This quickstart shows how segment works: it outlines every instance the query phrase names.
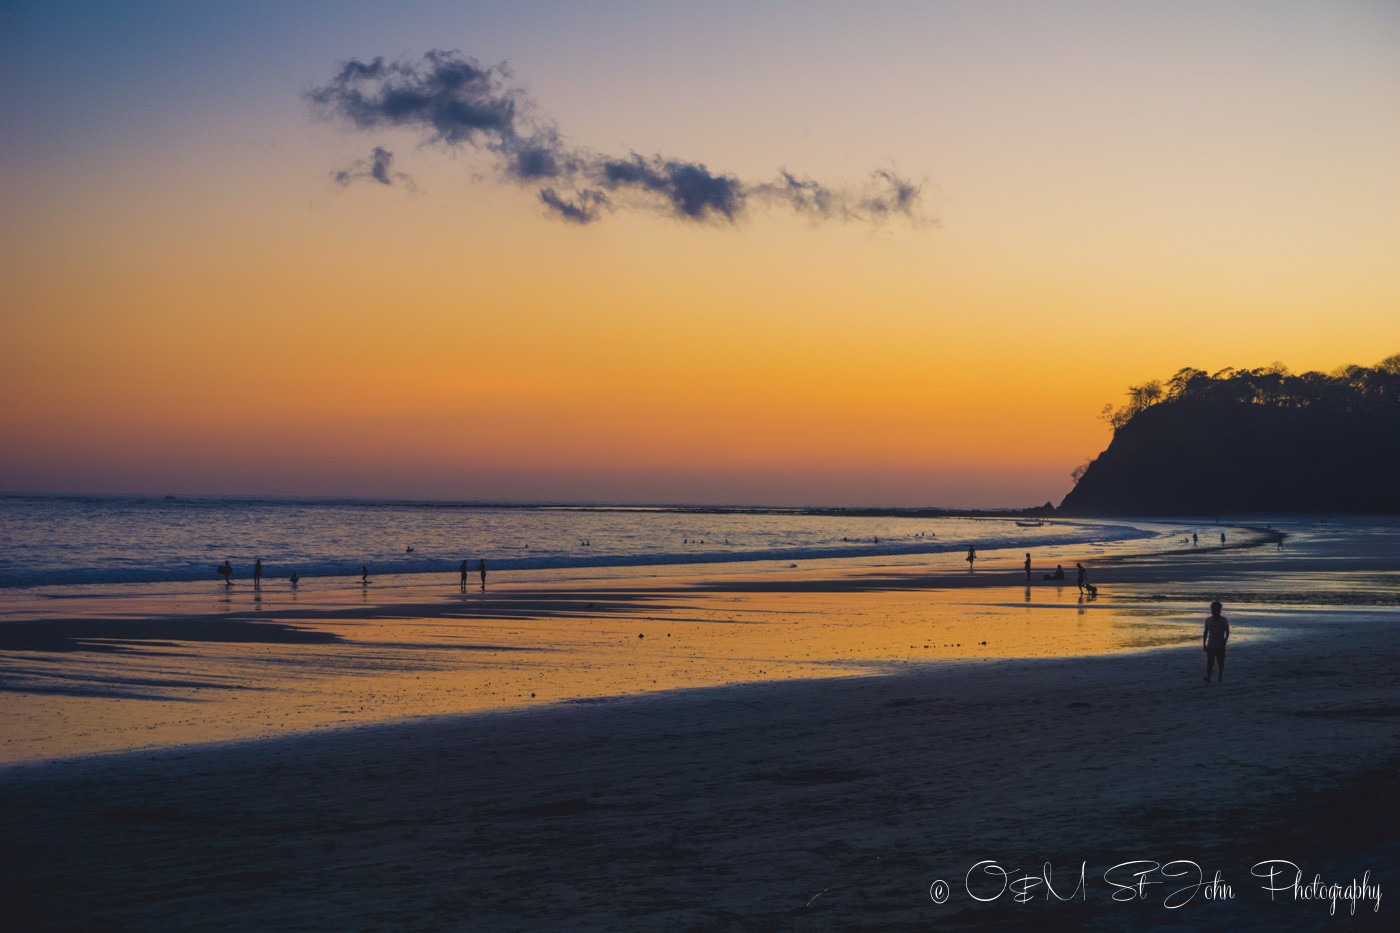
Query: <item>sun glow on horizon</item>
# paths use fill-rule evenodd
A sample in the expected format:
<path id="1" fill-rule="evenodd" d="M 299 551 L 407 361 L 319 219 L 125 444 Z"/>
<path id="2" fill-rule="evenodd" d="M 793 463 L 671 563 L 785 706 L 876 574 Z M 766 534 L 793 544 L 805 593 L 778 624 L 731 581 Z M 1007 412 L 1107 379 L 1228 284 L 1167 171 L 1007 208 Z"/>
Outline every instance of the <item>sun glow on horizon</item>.
<path id="1" fill-rule="evenodd" d="M 771 10 L 714 57 L 709 88 L 637 82 L 668 51 L 679 69 L 704 55 L 684 37 L 617 54 L 608 68 L 542 54 L 553 34 L 622 17 L 612 5 L 547 23 L 503 5 L 449 16 L 410 7 L 400 27 L 354 26 L 352 40 L 297 18 L 256 74 L 240 58 L 264 14 L 246 9 L 230 23 L 154 28 L 149 51 L 105 49 L 136 69 L 99 90 L 79 73 L 25 98 L 62 61 L 58 12 L 32 11 L 3 35 L 22 75 L 0 98 L 6 134 L 24 138 L 0 187 L 0 271 L 4 278 L 0 490 L 336 494 L 497 499 L 867 505 L 1025 506 L 1063 497 L 1071 470 L 1109 440 L 1097 413 L 1130 385 L 1192 367 L 1288 365 L 1296 371 L 1372 363 L 1399 348 L 1400 78 L 1393 67 L 1397 21 L 1381 10 L 1379 31 L 1362 14 L 1191 7 L 1165 25 L 1150 4 L 1105 11 L 1071 4 L 1054 23 L 986 18 L 963 7 L 889 4 L 867 18 L 846 10 L 801 26 L 812 46 L 764 43 L 782 32 Z M 736 221 L 686 222 L 653 209 L 619 211 L 584 227 L 549 218 L 533 190 L 495 181 L 487 156 L 430 145 L 407 128 L 360 134 L 311 117 L 302 95 L 347 58 L 461 44 L 476 34 L 483 62 L 508 57 L 534 101 L 587 151 L 687 154 L 717 172 L 767 179 L 782 167 L 844 180 L 885 164 L 921 180 L 934 227 L 825 221 L 754 206 Z M 415 186 L 335 185 L 331 174 L 382 143 Z M 906 37 L 873 54 L 884 20 L 950 36 L 950 54 L 933 63 Z M 702 12 L 650 11 L 656 36 L 715 26 Z M 231 69 L 216 81 L 187 65 L 201 50 Z M 1035 26 L 1064 45 L 1053 57 L 1028 40 Z M 134 30 L 155 14 L 109 12 Z M 838 69 L 818 68 L 838 45 L 848 54 Z M 834 124 L 823 101 L 851 115 Z M 72 56 L 96 38 L 78 33 Z"/>

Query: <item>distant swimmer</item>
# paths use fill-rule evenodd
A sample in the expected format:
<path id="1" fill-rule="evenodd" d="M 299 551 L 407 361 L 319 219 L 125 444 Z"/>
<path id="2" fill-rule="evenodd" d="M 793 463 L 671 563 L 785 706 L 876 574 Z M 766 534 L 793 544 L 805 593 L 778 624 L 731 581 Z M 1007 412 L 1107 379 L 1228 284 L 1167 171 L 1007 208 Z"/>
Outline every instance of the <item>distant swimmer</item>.
<path id="1" fill-rule="evenodd" d="M 217 567 L 216 571 L 225 579 L 226 585 L 231 585 L 231 580 L 232 568 L 230 563 L 227 559 L 225 562 Z"/>
<path id="2" fill-rule="evenodd" d="M 290 577 L 290 583 L 293 588 L 297 588 L 300 578 L 298 573 L 294 571 Z"/>
<path id="3" fill-rule="evenodd" d="M 1210 615 L 1205 622 L 1202 637 L 1202 642 L 1206 657 L 1205 681 L 1211 682 L 1213 669 L 1218 663 L 1219 673 L 1219 680 L 1223 682 L 1226 646 L 1230 636 L 1229 620 L 1221 614 L 1223 607 L 1218 599 L 1210 604 Z"/>
<path id="4" fill-rule="evenodd" d="M 262 576 L 262 563 L 259 557 L 255 562 L 253 570 L 253 581 L 255 588 L 260 588 Z"/>
<path id="5" fill-rule="evenodd" d="M 463 560 L 459 566 L 460 580 L 460 590 L 465 593 L 467 586 L 469 568 L 467 560 Z"/>
<path id="6" fill-rule="evenodd" d="M 1081 563 L 1076 562 L 1077 572 L 1077 586 L 1082 593 L 1088 584 L 1088 576 L 1086 570 Z"/>
<path id="7" fill-rule="evenodd" d="M 969 546 L 968 553 L 965 559 L 969 565 L 969 571 L 970 573 L 974 571 L 974 563 L 977 558 L 975 547 Z"/>
<path id="8" fill-rule="evenodd" d="M 369 581 L 368 574 L 367 565 L 362 565 L 361 578 L 362 585 L 367 585 Z"/>
<path id="9" fill-rule="evenodd" d="M 1028 551 L 1025 555 L 1024 565 L 1026 580 L 1030 581 L 1032 577 L 1032 562 L 1030 553 Z"/>
<path id="10" fill-rule="evenodd" d="M 483 591 L 486 585 L 486 566 L 483 558 L 478 563 L 478 570 L 480 577 L 480 586 Z"/>
<path id="11" fill-rule="evenodd" d="M 411 546 L 407 546 L 406 548 L 406 552 L 404 553 L 413 553 L 415 549 Z"/>

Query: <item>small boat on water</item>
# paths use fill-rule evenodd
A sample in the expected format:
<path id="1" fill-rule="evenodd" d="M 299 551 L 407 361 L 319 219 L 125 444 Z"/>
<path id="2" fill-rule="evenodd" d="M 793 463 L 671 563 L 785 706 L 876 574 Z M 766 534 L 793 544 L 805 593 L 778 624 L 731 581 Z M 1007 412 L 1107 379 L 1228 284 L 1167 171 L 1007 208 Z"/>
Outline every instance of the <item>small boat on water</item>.
<path id="1" fill-rule="evenodd" d="M 1016 521 L 1016 525 L 1023 527 L 1042 527 L 1045 523 L 1041 520 L 1036 520 L 1034 521 Z"/>

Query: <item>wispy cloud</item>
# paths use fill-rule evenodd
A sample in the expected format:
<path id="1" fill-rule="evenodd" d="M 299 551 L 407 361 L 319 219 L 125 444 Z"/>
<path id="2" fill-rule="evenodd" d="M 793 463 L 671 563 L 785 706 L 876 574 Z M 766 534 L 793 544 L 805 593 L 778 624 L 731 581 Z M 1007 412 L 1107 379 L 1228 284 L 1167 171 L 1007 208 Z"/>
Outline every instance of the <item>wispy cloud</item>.
<path id="1" fill-rule="evenodd" d="M 372 151 L 370 159 L 357 160 L 348 167 L 333 173 L 333 180 L 343 187 L 360 180 L 368 180 L 387 186 L 400 184 L 411 189 L 415 186 L 407 174 L 392 170 L 393 153 L 377 145 Z"/>
<path id="2" fill-rule="evenodd" d="M 551 120 L 538 117 L 538 109 L 525 92 L 512 84 L 505 65 L 486 67 L 455 52 L 433 50 L 415 62 L 390 62 L 382 58 L 346 61 L 331 81 L 307 94 L 318 114 L 366 130 L 405 129 L 419 132 L 426 144 L 456 149 L 466 147 L 492 155 L 499 178 L 537 188 L 539 202 L 555 217 L 583 225 L 623 209 L 653 210 L 687 221 L 733 223 L 754 207 L 789 210 L 813 220 L 878 223 L 897 218 L 919 226 L 930 222 L 923 210 L 924 185 L 886 169 L 875 170 L 862 185 L 829 185 L 782 170 L 773 181 L 748 181 L 731 174 L 713 171 L 698 161 L 630 152 L 624 156 L 606 155 L 568 144 Z M 360 161 L 333 176 L 342 185 L 363 178 L 389 185 L 409 177 L 391 170 L 392 152 L 376 146 L 370 162 Z"/>

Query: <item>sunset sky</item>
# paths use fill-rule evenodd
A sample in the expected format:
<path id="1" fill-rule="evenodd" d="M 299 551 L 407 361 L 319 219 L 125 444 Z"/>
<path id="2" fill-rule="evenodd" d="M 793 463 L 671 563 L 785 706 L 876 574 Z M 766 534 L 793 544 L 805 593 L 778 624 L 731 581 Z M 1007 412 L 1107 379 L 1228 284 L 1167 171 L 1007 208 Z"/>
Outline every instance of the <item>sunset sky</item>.
<path id="1" fill-rule="evenodd" d="M 1285 363 L 1297 371 L 1375 362 L 1400 350 L 1400 5 L 1391 2 L 603 3 L 8 3 L 0 13 L 0 491 L 338 495 L 450 499 L 859 505 L 1024 506 L 1062 498 L 1072 469 L 1108 443 L 1098 411 L 1131 384 L 1177 371 Z M 452 140 L 420 120 L 356 121 L 320 98 L 349 60 L 399 62 L 420 77 L 434 49 L 486 67 L 520 122 L 584 168 L 544 181 L 512 174 L 510 142 L 490 133 Z M 646 185 L 619 186 L 605 165 L 696 166 L 749 194 L 733 213 L 687 213 Z M 826 216 L 761 195 L 782 171 L 826 185 L 840 203 Z M 610 206 L 582 225 L 547 207 L 541 188 L 603 190 Z M 922 194 L 910 212 L 867 208 L 883 178 L 908 179 Z M 372 174 L 375 147 L 394 154 L 378 180 Z"/>

